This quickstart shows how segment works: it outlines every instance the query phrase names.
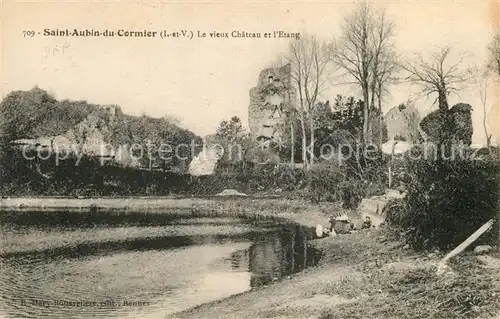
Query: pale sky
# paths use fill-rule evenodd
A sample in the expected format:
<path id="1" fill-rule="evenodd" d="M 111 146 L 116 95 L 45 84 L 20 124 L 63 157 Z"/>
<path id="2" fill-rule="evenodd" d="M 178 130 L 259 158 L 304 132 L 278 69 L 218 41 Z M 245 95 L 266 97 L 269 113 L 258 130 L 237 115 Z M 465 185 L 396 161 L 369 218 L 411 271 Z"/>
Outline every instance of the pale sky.
<path id="1" fill-rule="evenodd" d="M 2 21 L 1 97 L 13 90 L 28 90 L 36 85 L 53 93 L 59 99 L 86 100 L 91 103 L 120 105 L 124 112 L 135 115 L 146 114 L 157 117 L 167 115 L 179 117 L 185 127 L 201 135 L 213 133 L 219 121 L 237 115 L 246 123 L 249 100 L 249 89 L 256 85 L 259 72 L 275 61 L 277 56 L 287 51 L 289 39 L 189 39 L 74 37 L 43 37 L 43 29 L 122 29 L 138 31 L 181 30 L 230 32 L 234 30 L 253 32 L 271 32 L 276 30 L 314 34 L 325 39 L 338 35 L 343 17 L 353 9 L 355 3 L 347 1 L 326 3 L 286 1 L 274 2 L 174 3 L 161 2 L 122 3 L 109 1 L 105 3 L 19 2 L 3 1 Z M 486 47 L 491 38 L 492 27 L 498 19 L 498 4 L 479 1 L 449 2 L 437 1 L 385 1 L 376 4 L 387 8 L 387 13 L 396 25 L 397 35 L 395 39 L 399 53 L 426 52 L 449 43 L 455 52 L 464 51 L 470 55 L 467 63 L 482 63 L 486 56 Z M 450 105 L 460 101 L 473 105 L 474 143 L 485 141 L 482 125 L 482 107 L 476 89 L 463 90 L 461 98 L 451 97 Z M 385 109 L 407 100 L 417 88 L 395 87 Z M 499 99 L 489 93 L 488 105 L 496 105 L 490 113 L 490 127 L 498 137 L 500 117 Z M 338 93 L 358 93 L 343 87 L 336 87 L 327 91 L 322 98 L 333 100 Z M 432 101 L 420 100 L 417 105 L 422 115 L 430 111 Z M 23 38 L 23 30 L 35 30 L 37 34 L 32 38 Z M 500 94 L 500 90 L 492 88 L 491 92 Z"/>

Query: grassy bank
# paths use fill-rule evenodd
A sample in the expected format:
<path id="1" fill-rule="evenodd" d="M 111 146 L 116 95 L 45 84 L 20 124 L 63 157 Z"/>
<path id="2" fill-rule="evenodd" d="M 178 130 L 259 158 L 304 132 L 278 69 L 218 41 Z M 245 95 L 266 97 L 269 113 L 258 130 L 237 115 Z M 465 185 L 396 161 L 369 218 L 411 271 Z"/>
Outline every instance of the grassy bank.
<path id="1" fill-rule="evenodd" d="M 318 266 L 304 271 L 286 280 L 220 301 L 209 303 L 178 314 L 172 318 L 343 318 L 473 318 L 496 318 L 500 299 L 500 278 L 498 265 L 485 259 L 485 265 L 474 256 L 466 253 L 451 264 L 453 272 L 442 276 L 436 275 L 436 264 L 441 256 L 440 254 L 422 255 L 403 249 L 399 243 L 387 240 L 378 229 L 365 232 L 322 239 L 313 241 L 313 245 L 322 250 L 325 254 Z"/>

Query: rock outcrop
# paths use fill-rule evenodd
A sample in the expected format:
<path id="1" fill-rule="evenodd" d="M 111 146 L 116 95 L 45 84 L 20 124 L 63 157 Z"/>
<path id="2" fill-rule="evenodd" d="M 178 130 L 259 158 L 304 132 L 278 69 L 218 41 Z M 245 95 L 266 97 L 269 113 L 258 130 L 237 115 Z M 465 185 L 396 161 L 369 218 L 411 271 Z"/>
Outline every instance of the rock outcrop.
<path id="1" fill-rule="evenodd" d="M 493 250 L 492 246 L 488 245 L 478 245 L 480 246 L 476 246 L 473 251 L 476 255 L 488 254 L 489 253 Z"/>
<path id="2" fill-rule="evenodd" d="M 223 191 L 215 195 L 218 196 L 248 196 L 247 194 L 243 193 L 240 192 L 234 189 L 224 189 Z"/>

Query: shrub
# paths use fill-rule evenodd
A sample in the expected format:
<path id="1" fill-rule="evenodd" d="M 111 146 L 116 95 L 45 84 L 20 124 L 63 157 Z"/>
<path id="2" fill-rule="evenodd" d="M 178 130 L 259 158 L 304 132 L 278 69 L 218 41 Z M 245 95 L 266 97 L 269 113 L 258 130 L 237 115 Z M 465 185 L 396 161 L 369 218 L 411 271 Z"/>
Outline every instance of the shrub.
<path id="1" fill-rule="evenodd" d="M 387 186 L 385 182 L 380 180 L 378 180 L 371 182 L 367 182 L 364 196 L 369 197 L 373 196 L 377 196 L 385 194 L 387 187 Z"/>
<path id="2" fill-rule="evenodd" d="M 408 184 L 408 193 L 403 203 L 392 203 L 386 210 L 388 214 L 388 221 L 393 227 L 404 229 L 408 242 L 418 249 L 430 249 L 435 247 L 449 249 L 459 244 L 490 219 L 498 217 L 500 189 L 500 166 L 497 159 L 490 157 L 486 157 L 481 160 L 458 159 L 454 160 L 418 160 L 408 161 L 408 168 L 411 178 Z M 483 235 L 479 242 L 498 242 L 498 219 L 493 230 L 487 235 Z"/>
<path id="3" fill-rule="evenodd" d="M 392 199 L 387 202 L 382 211 L 382 215 L 384 215 L 386 223 L 390 225 L 400 225 L 405 212 L 405 202 L 403 199 L 395 198 L 397 199 Z"/>
<path id="4" fill-rule="evenodd" d="M 340 192 L 341 200 L 344 208 L 349 209 L 353 209 L 357 208 L 361 201 L 366 195 L 367 188 L 368 182 L 363 180 L 355 179 L 345 180 L 343 183 L 341 183 L 339 188 Z"/>
<path id="5" fill-rule="evenodd" d="M 339 190 L 339 187 L 345 178 L 344 173 L 339 165 L 333 161 L 326 161 L 321 163 L 317 163 L 311 170 L 306 173 L 308 174 L 307 181 L 308 181 L 306 195 L 310 199 L 317 202 L 322 201 L 334 201 L 341 198 Z"/>
<path id="6" fill-rule="evenodd" d="M 217 171 L 213 175 L 194 177 L 188 188 L 191 193 L 197 195 L 212 195 L 228 188 L 238 189 L 238 191 L 250 194 L 260 190 L 269 191 L 279 188 L 286 191 L 296 190 L 300 187 L 301 183 L 304 179 L 304 174 L 302 170 L 294 168 L 288 165 L 263 164 L 257 165 L 252 165 L 248 163 L 244 169 L 241 165 L 236 165 Z"/>
<path id="7" fill-rule="evenodd" d="M 362 179 L 356 175 L 348 176 L 345 171 L 345 168 L 332 161 L 327 161 L 316 164 L 311 170 L 307 172 L 307 179 L 308 183 L 305 193 L 305 197 L 316 202 L 325 201 L 337 201 L 342 202 L 344 208 L 348 209 L 352 209 L 356 208 L 367 193 L 370 183 L 366 180 Z"/>
<path id="8" fill-rule="evenodd" d="M 276 186 L 286 191 L 293 190 L 297 188 L 299 183 L 304 177 L 303 171 L 295 168 L 288 165 L 280 165 L 276 167 L 274 174 L 273 174 L 275 178 Z"/>

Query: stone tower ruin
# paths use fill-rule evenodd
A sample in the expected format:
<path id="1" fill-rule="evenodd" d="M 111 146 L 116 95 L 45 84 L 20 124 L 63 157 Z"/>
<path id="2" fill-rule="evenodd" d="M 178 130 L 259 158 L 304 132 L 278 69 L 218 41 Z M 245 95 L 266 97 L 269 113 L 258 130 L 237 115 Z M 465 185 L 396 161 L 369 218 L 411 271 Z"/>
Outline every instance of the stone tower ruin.
<path id="1" fill-rule="evenodd" d="M 294 107 L 295 95 L 295 91 L 292 86 L 291 79 L 291 65 L 287 64 L 283 66 L 275 68 L 268 68 L 261 71 L 259 75 L 257 86 L 250 90 L 250 104 L 248 110 L 249 128 L 252 139 L 259 140 L 286 139 L 287 135 L 286 118 L 289 109 Z"/>

